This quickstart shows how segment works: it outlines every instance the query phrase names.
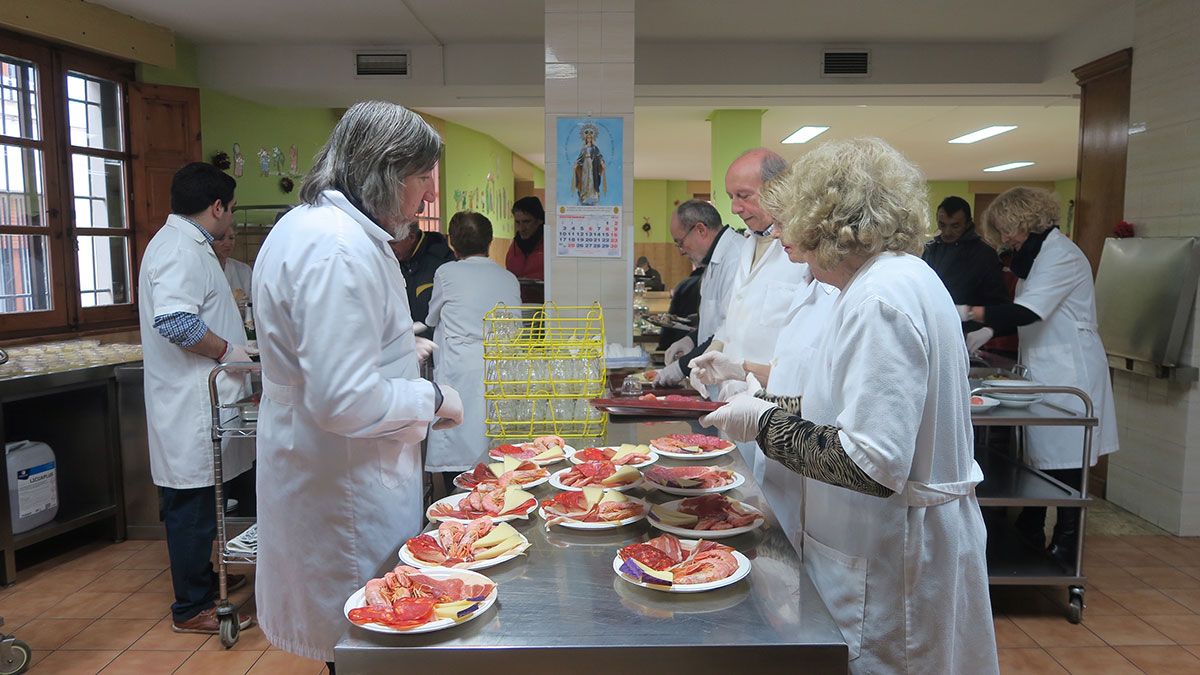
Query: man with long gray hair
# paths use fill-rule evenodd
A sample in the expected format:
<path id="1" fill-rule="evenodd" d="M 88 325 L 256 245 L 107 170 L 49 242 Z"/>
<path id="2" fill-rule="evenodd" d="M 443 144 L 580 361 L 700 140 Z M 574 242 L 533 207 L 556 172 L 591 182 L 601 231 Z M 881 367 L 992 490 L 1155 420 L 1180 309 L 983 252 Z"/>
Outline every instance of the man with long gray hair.
<path id="1" fill-rule="evenodd" d="M 259 553 L 256 592 L 260 625 L 275 646 L 309 658 L 332 662 L 334 644 L 346 627 L 341 608 L 346 598 L 374 576 L 380 564 L 395 555 L 395 545 L 418 532 L 422 524 L 422 479 L 419 444 L 430 427 L 447 428 L 462 423 L 462 403 L 457 391 L 419 378 L 417 349 L 400 267 L 387 242 L 411 228 L 425 203 L 436 198 L 432 170 L 443 148 L 440 137 L 420 116 L 396 104 L 366 101 L 349 108 L 318 155 L 300 194 L 302 203 L 275 224 L 258 255 L 253 290 L 262 363 L 263 397 L 258 428 Z"/>

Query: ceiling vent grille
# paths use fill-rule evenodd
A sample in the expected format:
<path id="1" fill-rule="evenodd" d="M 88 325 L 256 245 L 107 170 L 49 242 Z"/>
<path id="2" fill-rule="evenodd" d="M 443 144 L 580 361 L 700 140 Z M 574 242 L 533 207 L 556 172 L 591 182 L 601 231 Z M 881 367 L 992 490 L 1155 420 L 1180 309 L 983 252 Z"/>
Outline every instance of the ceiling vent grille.
<path id="1" fill-rule="evenodd" d="M 387 53 L 364 53 L 356 54 L 356 75 L 361 76 L 391 76 L 408 77 L 410 73 L 410 52 L 401 51 Z"/>
<path id="2" fill-rule="evenodd" d="M 862 49 L 826 49 L 823 54 L 822 77 L 867 77 L 870 73 L 870 52 Z"/>

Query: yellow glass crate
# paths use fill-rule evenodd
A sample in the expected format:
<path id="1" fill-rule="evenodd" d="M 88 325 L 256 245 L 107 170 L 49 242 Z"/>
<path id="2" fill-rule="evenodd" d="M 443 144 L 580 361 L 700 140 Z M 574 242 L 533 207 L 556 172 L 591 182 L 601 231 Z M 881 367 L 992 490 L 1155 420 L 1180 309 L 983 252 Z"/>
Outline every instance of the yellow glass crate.
<path id="1" fill-rule="evenodd" d="M 489 311 L 484 320 L 484 385 L 486 434 L 492 438 L 523 438 L 547 435 L 578 438 L 603 437 L 608 415 L 594 409 L 588 400 L 602 396 L 605 385 L 605 336 L 603 312 L 599 304 L 588 306 L 561 306 L 548 302 L 544 305 L 498 306 Z"/>

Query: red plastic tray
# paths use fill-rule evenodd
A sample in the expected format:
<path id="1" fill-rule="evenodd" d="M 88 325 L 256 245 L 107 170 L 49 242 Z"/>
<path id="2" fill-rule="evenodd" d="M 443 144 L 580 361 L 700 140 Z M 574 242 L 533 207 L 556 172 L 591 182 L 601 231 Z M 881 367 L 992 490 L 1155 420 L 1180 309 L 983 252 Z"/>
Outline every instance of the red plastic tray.
<path id="1" fill-rule="evenodd" d="M 634 397 L 592 399 L 590 403 L 597 409 L 619 416 L 649 416 L 698 418 L 723 406 L 724 402 L 715 402 L 697 398 L 688 401 L 642 400 Z"/>

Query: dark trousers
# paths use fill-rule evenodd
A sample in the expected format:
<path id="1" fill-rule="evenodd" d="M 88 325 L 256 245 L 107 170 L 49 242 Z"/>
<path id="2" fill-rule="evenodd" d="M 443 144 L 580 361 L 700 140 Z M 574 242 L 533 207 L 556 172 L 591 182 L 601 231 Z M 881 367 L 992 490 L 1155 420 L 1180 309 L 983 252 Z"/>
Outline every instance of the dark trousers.
<path id="1" fill-rule="evenodd" d="M 216 533 L 215 490 L 210 486 L 188 489 L 161 488 L 162 515 L 165 527 L 175 601 L 172 605 L 172 615 L 176 623 L 185 621 L 214 605 L 216 575 L 212 563 L 212 548 Z"/>

